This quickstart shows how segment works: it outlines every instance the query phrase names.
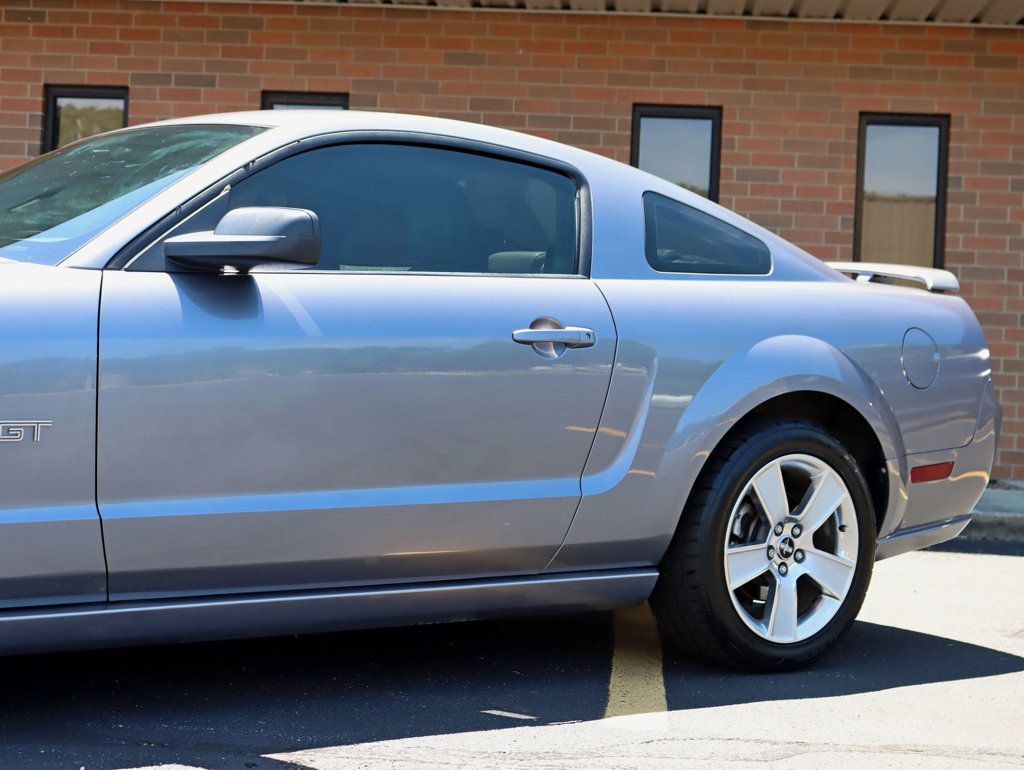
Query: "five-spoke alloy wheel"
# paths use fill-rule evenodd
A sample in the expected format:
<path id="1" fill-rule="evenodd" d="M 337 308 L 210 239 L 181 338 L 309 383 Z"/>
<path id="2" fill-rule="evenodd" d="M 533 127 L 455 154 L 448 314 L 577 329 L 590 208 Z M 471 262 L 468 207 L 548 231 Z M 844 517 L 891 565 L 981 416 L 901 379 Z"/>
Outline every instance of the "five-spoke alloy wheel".
<path id="1" fill-rule="evenodd" d="M 854 621 L 866 591 L 874 558 L 875 518 L 869 490 L 857 461 L 825 428 L 805 421 L 768 419 L 753 421 L 732 432 L 708 461 L 685 509 L 677 532 L 662 564 L 662 574 L 651 601 L 666 636 L 685 651 L 711 661 L 754 670 L 785 670 L 808 664 L 830 650 Z"/>
<path id="2" fill-rule="evenodd" d="M 850 494 L 841 476 L 823 460 L 806 454 L 790 454 L 770 461 L 752 476 L 734 507 L 727 525 L 728 537 L 723 551 L 725 578 L 735 610 L 746 625 L 759 636 L 772 642 L 787 643 L 803 640 L 817 633 L 836 615 L 852 584 L 856 565 L 859 530 Z"/>

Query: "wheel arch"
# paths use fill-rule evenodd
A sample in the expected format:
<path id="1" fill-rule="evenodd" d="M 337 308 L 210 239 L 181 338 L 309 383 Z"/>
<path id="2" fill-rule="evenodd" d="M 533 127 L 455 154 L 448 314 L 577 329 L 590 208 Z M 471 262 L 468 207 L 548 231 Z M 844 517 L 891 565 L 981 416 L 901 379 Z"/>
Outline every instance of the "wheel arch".
<path id="1" fill-rule="evenodd" d="M 803 420 L 819 425 L 836 438 L 852 455 L 863 473 L 871 494 L 877 531 L 882 529 L 889 499 L 889 483 L 886 460 L 880 441 L 866 418 L 850 404 L 839 397 L 823 391 L 806 390 L 788 393 L 774 397 L 760 404 L 737 421 L 720 439 L 719 445 L 727 443 L 733 434 L 744 429 L 753 422 L 767 418 Z"/>
<path id="2" fill-rule="evenodd" d="M 664 457 L 664 463 L 685 463 L 683 496 L 674 503 L 680 516 L 708 460 L 730 435 L 753 420 L 765 417 L 783 417 L 813 421 L 833 433 L 858 461 L 870 488 L 878 532 L 885 534 L 901 514 L 898 498 L 900 461 L 905 454 L 898 424 L 881 390 L 853 360 L 825 341 L 804 335 L 787 335 L 766 339 L 722 364 L 695 395 L 684 412 Z"/>

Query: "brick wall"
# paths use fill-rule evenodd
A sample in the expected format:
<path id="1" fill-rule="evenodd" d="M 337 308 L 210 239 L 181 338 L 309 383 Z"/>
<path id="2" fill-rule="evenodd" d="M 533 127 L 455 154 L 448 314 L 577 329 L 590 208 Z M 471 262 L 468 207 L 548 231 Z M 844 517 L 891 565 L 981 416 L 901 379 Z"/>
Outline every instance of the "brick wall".
<path id="1" fill-rule="evenodd" d="M 945 257 L 987 330 L 1004 414 L 1004 436 L 995 476 L 1024 478 L 1024 50 L 1024 30 L 906 25 L 703 19 L 664 16 L 578 15 L 299 4 L 225 4 L 50 0 L 4 2 L 0 38 L 0 169 L 14 165 L 39 151 L 43 84 L 130 85 L 130 121 L 134 123 L 198 113 L 258 108 L 261 89 L 349 91 L 353 109 L 408 111 L 490 123 L 546 136 L 628 161 L 632 103 L 718 104 L 724 108 L 720 201 L 828 260 L 851 258 L 859 111 L 945 113 L 952 115 Z"/>

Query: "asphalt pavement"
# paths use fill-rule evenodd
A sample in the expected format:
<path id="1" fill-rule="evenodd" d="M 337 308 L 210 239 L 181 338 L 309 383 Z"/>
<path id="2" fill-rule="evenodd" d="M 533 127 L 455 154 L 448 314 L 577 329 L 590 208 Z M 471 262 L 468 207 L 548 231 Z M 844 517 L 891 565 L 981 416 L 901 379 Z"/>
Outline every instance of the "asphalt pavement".
<path id="1" fill-rule="evenodd" d="M 699 666 L 663 649 L 646 606 L 625 611 L 263 640 L 0 659 L 0 768 L 214 768 L 485 767 L 678 767 L 692 764 L 731 767 L 907 767 L 1024 766 L 1024 557 L 924 551 L 880 562 L 861 618 L 836 652 L 807 671 L 783 675 L 744 675 Z"/>

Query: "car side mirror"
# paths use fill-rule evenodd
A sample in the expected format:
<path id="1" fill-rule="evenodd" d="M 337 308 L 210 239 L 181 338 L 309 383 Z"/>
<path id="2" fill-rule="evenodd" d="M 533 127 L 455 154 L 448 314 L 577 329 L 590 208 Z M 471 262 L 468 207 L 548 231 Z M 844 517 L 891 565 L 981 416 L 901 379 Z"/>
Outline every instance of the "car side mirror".
<path id="1" fill-rule="evenodd" d="M 221 218 L 214 230 L 177 235 L 167 239 L 163 244 L 165 256 L 171 261 L 185 266 L 210 270 L 233 268 L 241 272 L 247 272 L 257 266 L 278 263 L 314 265 L 319 261 L 321 246 L 320 229 L 317 214 L 305 209 L 278 207 L 242 207 L 230 211 Z"/>

